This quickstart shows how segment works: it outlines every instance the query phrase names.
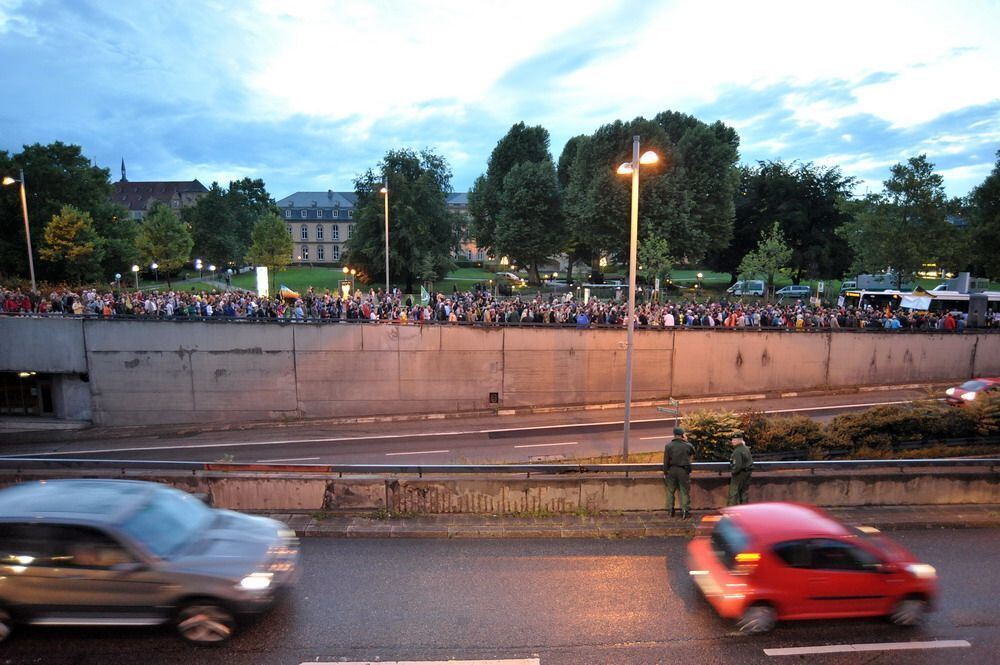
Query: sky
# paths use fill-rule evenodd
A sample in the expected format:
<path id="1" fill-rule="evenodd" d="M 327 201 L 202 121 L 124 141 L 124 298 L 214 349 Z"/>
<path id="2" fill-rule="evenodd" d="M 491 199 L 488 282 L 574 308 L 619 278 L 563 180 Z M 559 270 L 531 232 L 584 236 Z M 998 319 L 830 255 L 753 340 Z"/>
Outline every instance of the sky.
<path id="1" fill-rule="evenodd" d="M 857 193 L 880 190 L 891 166 L 924 152 L 942 176 L 949 196 L 964 196 L 992 171 L 1000 141 L 1000 0 L 935 2 L 881 0 L 826 2 L 809 1 L 501 0 L 171 0 L 0 0 L 0 151 L 17 152 L 26 144 L 60 141 L 82 145 L 85 154 L 117 178 L 124 157 L 129 180 L 200 180 L 205 184 L 260 177 L 276 200 L 297 191 L 353 191 L 353 180 L 394 148 L 430 149 L 449 160 L 454 191 L 466 191 L 485 169 L 491 150 L 513 124 L 543 125 L 550 133 L 553 158 L 557 160 L 567 140 L 611 122 L 673 110 L 732 125 L 741 136 L 740 163 L 779 159 L 835 166 L 858 180 Z"/>

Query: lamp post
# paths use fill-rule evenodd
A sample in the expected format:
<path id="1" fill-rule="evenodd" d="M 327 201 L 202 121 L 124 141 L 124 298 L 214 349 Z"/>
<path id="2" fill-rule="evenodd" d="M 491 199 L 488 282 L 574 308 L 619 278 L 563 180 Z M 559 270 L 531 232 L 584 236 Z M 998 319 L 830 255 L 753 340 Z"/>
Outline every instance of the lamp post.
<path id="1" fill-rule="evenodd" d="M 385 263 L 386 295 L 388 295 L 389 289 L 389 191 L 387 185 L 387 177 L 384 184 L 380 191 L 384 196 L 384 209 L 385 231 Z"/>
<path id="2" fill-rule="evenodd" d="M 616 173 L 623 175 L 631 175 L 630 257 L 629 264 L 629 277 L 627 327 L 625 393 L 623 436 L 623 457 L 626 462 L 628 458 L 632 393 L 632 364 L 637 256 L 638 205 L 639 191 L 639 168 L 641 164 L 654 164 L 660 159 L 655 152 L 648 151 L 640 156 L 640 137 L 634 135 L 632 161 L 620 164 Z"/>
<path id="3" fill-rule="evenodd" d="M 120 281 L 121 281 L 122 276 L 119 272 L 115 274 L 116 287 L 118 292 L 120 293 L 121 289 Z"/>
<path id="4" fill-rule="evenodd" d="M 27 210 L 25 180 L 23 169 L 20 169 L 20 179 L 16 179 L 6 175 L 2 180 L 3 185 L 10 185 L 16 182 L 20 184 L 20 194 L 22 209 L 26 238 L 31 286 L 32 292 L 36 291 L 36 284 L 32 252 L 28 214 Z"/>
<path id="5" fill-rule="evenodd" d="M 203 275 L 202 274 L 203 263 L 201 259 L 199 258 L 195 260 L 194 264 L 195 268 L 199 271 L 199 280 L 201 280 Z"/>
<path id="6" fill-rule="evenodd" d="M 703 273 L 699 272 L 698 272 L 696 276 L 698 281 L 698 288 L 703 288 L 702 282 L 703 278 Z"/>
<path id="7" fill-rule="evenodd" d="M 216 279 L 215 274 L 216 270 L 216 266 L 214 264 L 210 264 L 209 268 L 211 275 L 211 279 L 214 281 Z"/>
<path id="8" fill-rule="evenodd" d="M 134 264 L 131 268 L 135 278 L 135 287 L 138 292 L 139 289 L 139 270 L 140 270 L 139 266 Z"/>
<path id="9" fill-rule="evenodd" d="M 151 268 L 154 272 L 154 282 L 158 281 L 158 263 L 154 262 L 150 265 Z"/>

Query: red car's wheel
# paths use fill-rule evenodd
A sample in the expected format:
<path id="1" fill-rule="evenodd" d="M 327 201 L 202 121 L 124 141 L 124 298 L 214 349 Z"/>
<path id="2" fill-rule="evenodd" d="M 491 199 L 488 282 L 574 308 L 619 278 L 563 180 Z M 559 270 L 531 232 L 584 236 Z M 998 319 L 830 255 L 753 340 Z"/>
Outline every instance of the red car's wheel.
<path id="1" fill-rule="evenodd" d="M 766 633 L 772 630 L 775 626 L 777 615 L 775 608 L 772 606 L 764 604 L 756 604 L 746 609 L 742 617 L 738 620 L 737 625 L 739 631 L 745 634 L 753 635 Z"/>

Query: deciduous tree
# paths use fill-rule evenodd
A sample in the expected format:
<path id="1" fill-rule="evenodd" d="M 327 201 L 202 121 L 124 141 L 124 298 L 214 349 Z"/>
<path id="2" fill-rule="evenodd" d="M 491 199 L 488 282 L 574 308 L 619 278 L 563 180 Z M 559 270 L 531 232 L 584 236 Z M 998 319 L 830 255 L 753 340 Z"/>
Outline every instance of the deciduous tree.
<path id="1" fill-rule="evenodd" d="M 251 243 L 247 258 L 249 262 L 257 266 L 264 266 L 268 268 L 271 284 L 271 291 L 274 292 L 276 272 L 292 262 L 293 243 L 284 221 L 274 212 L 263 215 L 257 222 L 251 233 Z"/>
<path id="2" fill-rule="evenodd" d="M 997 160 L 993 170 L 980 185 L 973 190 L 969 198 L 971 222 L 971 232 L 974 244 L 974 255 L 977 263 L 986 275 L 994 279 L 1000 279 L 1000 151 L 996 151 Z"/>
<path id="3" fill-rule="evenodd" d="M 563 222 L 555 168 L 550 160 L 539 162 L 524 161 L 513 166 L 506 175 L 500 199 L 500 211 L 497 219 L 495 248 L 498 253 L 509 256 L 515 263 L 529 267 L 531 284 L 540 284 L 539 263 L 561 250 L 564 239 Z"/>
<path id="4" fill-rule="evenodd" d="M 145 217 L 136 242 L 143 264 L 148 265 L 154 262 L 158 263 L 159 269 L 167 275 L 168 289 L 171 283 L 169 275 L 179 269 L 190 259 L 193 240 L 186 226 L 171 209 L 158 201 Z"/>
<path id="5" fill-rule="evenodd" d="M 763 274 L 766 278 L 769 295 L 774 293 L 775 276 L 783 269 L 788 267 L 793 257 L 793 251 L 787 244 L 779 222 L 775 221 L 769 230 L 762 233 L 756 248 L 745 256 L 739 265 L 739 274 L 751 277 Z"/>
<path id="6" fill-rule="evenodd" d="M 71 206 L 63 206 L 59 214 L 53 216 L 44 229 L 44 242 L 39 249 L 39 254 L 42 259 L 57 266 L 59 270 L 70 276 L 76 283 L 80 283 L 85 279 L 93 279 L 100 276 L 100 262 L 103 252 L 103 242 L 94 229 L 93 221 L 89 213 L 80 210 Z"/>

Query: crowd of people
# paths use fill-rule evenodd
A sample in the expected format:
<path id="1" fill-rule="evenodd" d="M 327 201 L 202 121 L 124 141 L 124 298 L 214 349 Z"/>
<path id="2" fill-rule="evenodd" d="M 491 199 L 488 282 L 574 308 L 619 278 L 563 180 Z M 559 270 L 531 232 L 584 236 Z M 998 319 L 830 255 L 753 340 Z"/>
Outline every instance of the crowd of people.
<path id="1" fill-rule="evenodd" d="M 425 304 L 394 290 L 357 290 L 351 295 L 311 289 L 297 298 L 263 297 L 243 290 L 189 292 L 181 290 L 154 290 L 140 291 L 55 288 L 47 295 L 14 289 L 0 289 L 2 312 L 8 315 L 76 316 L 114 318 L 197 319 L 278 319 L 295 321 L 429 323 L 459 323 L 485 325 L 527 325 L 587 327 L 625 326 L 628 304 L 617 299 L 578 301 L 570 295 L 538 294 L 534 297 L 499 298 L 485 290 L 433 294 Z M 966 326 L 966 314 L 959 312 L 918 312 L 902 309 L 856 308 L 812 305 L 799 301 L 792 303 L 741 302 L 724 299 L 714 300 L 653 300 L 637 304 L 635 326 L 646 328 L 733 328 L 927 330 L 960 331 Z M 1000 328 L 1000 312 L 988 312 L 987 326 Z"/>

